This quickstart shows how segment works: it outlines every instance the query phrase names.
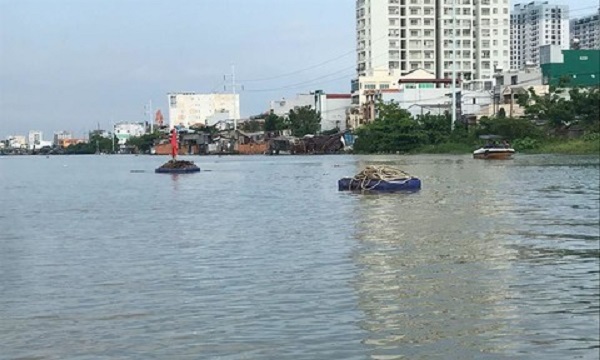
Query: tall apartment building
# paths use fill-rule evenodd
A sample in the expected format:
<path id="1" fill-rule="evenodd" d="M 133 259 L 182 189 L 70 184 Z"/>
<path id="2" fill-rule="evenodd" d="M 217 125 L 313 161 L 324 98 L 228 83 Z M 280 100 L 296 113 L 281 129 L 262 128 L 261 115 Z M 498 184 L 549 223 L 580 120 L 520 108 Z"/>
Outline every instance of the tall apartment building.
<path id="1" fill-rule="evenodd" d="M 600 7 L 597 14 L 570 20 L 570 25 L 571 39 L 573 40 L 577 39 L 579 49 L 600 49 Z"/>
<path id="2" fill-rule="evenodd" d="M 169 109 L 169 128 L 180 125 L 186 127 L 197 124 L 208 125 L 214 125 L 216 120 L 227 119 L 236 120 L 240 118 L 240 101 L 239 94 L 219 94 L 215 93 L 209 94 L 200 94 L 191 92 L 189 93 L 168 93 Z"/>
<path id="3" fill-rule="evenodd" d="M 509 8 L 509 0 L 356 0 L 357 40 L 357 71 L 359 77 L 372 75 L 373 71 L 385 69 L 394 77 L 405 75 L 417 69 L 421 69 L 431 72 L 438 78 L 447 78 L 451 76 L 453 65 L 453 41 L 456 40 L 456 66 L 457 76 L 465 80 L 482 79 L 491 79 L 495 68 L 508 68 L 510 59 Z M 453 25 L 453 16 L 457 23 Z"/>
<path id="4" fill-rule="evenodd" d="M 563 5 L 549 4 L 547 1 L 539 2 L 534 1 L 526 4 L 516 4 L 511 15 L 511 69 L 522 69 L 529 65 L 540 65 L 539 53 L 540 47 L 546 45 L 558 45 L 563 49 L 569 49 L 570 44 L 569 17 L 568 5 Z"/>

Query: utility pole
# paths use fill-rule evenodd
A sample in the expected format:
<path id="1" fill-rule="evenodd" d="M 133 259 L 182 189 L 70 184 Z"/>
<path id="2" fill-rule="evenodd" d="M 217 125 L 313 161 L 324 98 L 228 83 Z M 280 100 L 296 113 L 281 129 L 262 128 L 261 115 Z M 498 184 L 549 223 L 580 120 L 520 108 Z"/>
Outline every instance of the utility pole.
<path id="1" fill-rule="evenodd" d="M 236 94 L 236 86 L 238 85 L 235 80 L 235 65 L 231 64 L 231 74 L 227 75 L 224 75 L 224 80 L 226 80 L 228 76 L 231 77 L 231 82 L 232 98 L 233 105 L 232 112 L 231 116 L 234 123 L 234 130 L 237 130 L 237 116 L 236 111 L 237 107 Z"/>
<path id="2" fill-rule="evenodd" d="M 111 131 L 112 139 L 112 153 L 115 154 L 115 135 L 116 137 L 115 130 L 115 125 L 113 120 L 112 123 L 112 133 Z"/>
<path id="3" fill-rule="evenodd" d="M 152 102 L 153 101 L 149 100 L 148 104 L 144 106 L 145 110 L 145 115 L 148 115 L 149 117 L 150 129 L 150 133 L 153 133 L 153 124 L 154 122 L 152 108 Z"/>
<path id="4" fill-rule="evenodd" d="M 510 90 L 510 110 L 509 115 L 511 119 L 513 116 L 513 111 L 514 95 L 513 88 L 511 85 Z"/>
<path id="5" fill-rule="evenodd" d="M 453 0 L 452 7 L 452 68 L 452 98 L 451 131 L 454 131 L 455 127 L 456 119 L 456 7 L 455 9 L 456 0 Z"/>

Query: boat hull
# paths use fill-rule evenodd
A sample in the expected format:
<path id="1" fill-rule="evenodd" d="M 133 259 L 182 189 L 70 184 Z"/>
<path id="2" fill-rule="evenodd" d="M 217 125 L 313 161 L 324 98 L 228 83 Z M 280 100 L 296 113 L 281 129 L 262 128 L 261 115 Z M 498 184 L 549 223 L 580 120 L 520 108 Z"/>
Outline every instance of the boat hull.
<path id="1" fill-rule="evenodd" d="M 515 151 L 512 149 L 496 149 L 490 148 L 492 149 L 482 149 L 476 150 L 473 154 L 474 159 L 496 160 L 505 160 L 512 159 L 514 155 Z"/>

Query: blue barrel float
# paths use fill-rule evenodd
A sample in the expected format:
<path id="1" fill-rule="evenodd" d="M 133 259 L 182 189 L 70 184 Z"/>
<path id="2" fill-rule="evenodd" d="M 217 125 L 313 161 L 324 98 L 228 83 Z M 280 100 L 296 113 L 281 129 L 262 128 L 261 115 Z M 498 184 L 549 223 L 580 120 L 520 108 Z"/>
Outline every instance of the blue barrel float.
<path id="1" fill-rule="evenodd" d="M 155 169 L 155 173 L 178 174 L 184 174 L 191 173 L 200 172 L 200 168 L 190 161 L 180 160 L 171 160 Z"/>
<path id="2" fill-rule="evenodd" d="M 352 178 L 348 177 L 343 178 L 338 181 L 338 191 L 344 191 L 391 192 L 411 192 L 421 190 L 421 180 L 400 170 L 386 166 L 368 166 L 363 170 Z"/>

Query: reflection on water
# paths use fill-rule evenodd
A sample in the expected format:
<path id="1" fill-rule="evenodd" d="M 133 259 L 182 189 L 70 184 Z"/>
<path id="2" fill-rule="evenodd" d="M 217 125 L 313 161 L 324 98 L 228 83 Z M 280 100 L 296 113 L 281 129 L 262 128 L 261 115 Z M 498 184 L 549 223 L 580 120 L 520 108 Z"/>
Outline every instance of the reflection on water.
<path id="1" fill-rule="evenodd" d="M 578 354 L 597 355 L 599 295 L 598 174 L 597 159 L 594 166 L 575 167 L 569 177 L 578 183 L 565 186 L 556 172 L 543 166 L 543 180 L 532 181 L 526 170 L 540 172 L 539 167 L 518 171 L 507 163 L 481 166 L 459 162 L 435 161 L 419 170 L 426 175 L 425 190 L 418 194 L 363 197 L 355 211 L 359 220 L 356 238 L 360 245 L 353 253 L 360 270 L 354 282 L 360 297 L 359 306 L 367 316 L 360 326 L 369 332 L 365 343 L 371 346 L 372 359 L 429 358 L 519 357 L 540 356 L 563 358 Z"/>
<path id="2" fill-rule="evenodd" d="M 360 307 L 369 315 L 362 325 L 370 334 L 366 343 L 373 346 L 373 358 L 413 358 L 420 354 L 445 358 L 450 351 L 458 358 L 469 358 L 482 352 L 503 352 L 510 346 L 509 342 L 498 341 L 497 334 L 509 333 L 507 320 L 515 317 L 516 307 L 501 303 L 513 293 L 508 285 L 511 276 L 507 271 L 515 252 L 502 246 L 495 231 L 499 220 L 512 209 L 509 201 L 496 198 L 497 188 L 505 183 L 505 168 L 485 169 L 479 173 L 467 172 L 459 162 L 451 162 L 443 169 L 435 162 L 420 171 L 429 175 L 425 181 L 428 189 L 438 187 L 437 191 L 423 192 L 413 195 L 364 197 L 356 211 L 361 214 L 357 238 L 361 245 L 356 251 L 355 258 L 362 270 L 354 283 L 360 295 Z"/>

